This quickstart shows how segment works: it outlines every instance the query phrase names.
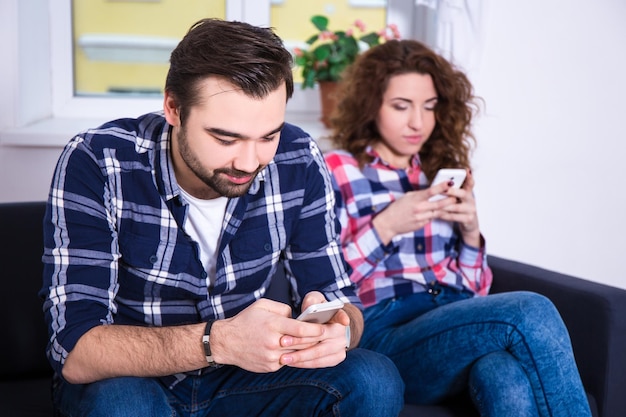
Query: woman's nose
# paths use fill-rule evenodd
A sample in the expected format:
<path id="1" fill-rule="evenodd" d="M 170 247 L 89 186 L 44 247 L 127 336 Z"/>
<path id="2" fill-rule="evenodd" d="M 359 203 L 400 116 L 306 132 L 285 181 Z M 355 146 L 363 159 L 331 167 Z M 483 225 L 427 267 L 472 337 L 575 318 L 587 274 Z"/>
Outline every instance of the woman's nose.
<path id="1" fill-rule="evenodd" d="M 423 118 L 422 113 L 420 109 L 414 109 L 416 110 L 412 111 L 409 117 L 409 126 L 414 129 L 416 129 L 416 130 L 421 128 L 423 123 Z"/>

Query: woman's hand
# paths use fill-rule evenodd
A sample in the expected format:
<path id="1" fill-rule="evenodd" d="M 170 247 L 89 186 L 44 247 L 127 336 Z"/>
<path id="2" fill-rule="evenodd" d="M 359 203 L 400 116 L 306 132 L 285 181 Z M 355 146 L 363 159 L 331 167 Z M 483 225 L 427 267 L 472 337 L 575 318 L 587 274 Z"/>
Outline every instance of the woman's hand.
<path id="1" fill-rule="evenodd" d="M 461 189 L 449 188 L 445 194 L 450 197 L 445 199 L 446 203 L 442 208 L 438 217 L 443 220 L 457 222 L 464 242 L 468 245 L 475 247 L 480 247 L 480 233 L 475 200 L 473 190 L 475 183 L 470 170 Z"/>
<path id="2" fill-rule="evenodd" d="M 458 223 L 460 232 L 465 243 L 471 246 L 480 247 L 480 233 L 476 205 L 473 192 L 475 182 L 469 170 L 467 177 L 462 188 L 458 189 L 452 188 L 450 184 L 446 183 L 435 185 L 425 190 L 408 192 L 391 204 L 374 218 L 373 225 L 381 239 L 383 244 L 388 244 L 394 236 L 405 233 L 413 232 L 422 228 L 429 222 L 435 219 L 439 219 Z M 448 197 L 437 201 L 429 201 L 430 197 L 438 194 L 442 194 Z"/>
<path id="3" fill-rule="evenodd" d="M 433 195 L 449 193 L 450 188 L 450 184 L 446 183 L 441 183 L 424 190 L 408 192 L 392 203 L 375 217 L 373 221 L 373 225 L 384 244 L 388 244 L 394 236 L 406 233 L 413 232 L 422 228 L 429 222 L 444 215 L 444 208 L 456 202 L 456 199 L 451 197 L 437 201 L 428 201 Z"/>

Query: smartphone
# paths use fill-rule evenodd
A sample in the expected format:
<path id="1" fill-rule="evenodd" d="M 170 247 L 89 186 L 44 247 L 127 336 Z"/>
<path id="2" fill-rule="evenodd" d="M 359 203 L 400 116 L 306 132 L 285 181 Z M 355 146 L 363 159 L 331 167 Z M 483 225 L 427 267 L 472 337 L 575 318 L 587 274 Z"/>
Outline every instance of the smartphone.
<path id="1" fill-rule="evenodd" d="M 345 305 L 341 300 L 337 299 L 332 301 L 316 304 L 310 306 L 303 312 L 297 317 L 297 320 L 314 323 L 325 323 L 329 321 L 335 314 L 339 310 Z"/>
<path id="2" fill-rule="evenodd" d="M 465 169 L 449 168 L 441 168 L 437 173 L 434 179 L 431 184 L 431 186 L 445 182 L 453 181 L 453 188 L 460 188 L 465 180 L 467 173 Z M 433 196 L 428 201 L 437 201 L 446 197 L 446 196 L 442 194 L 437 195 Z"/>

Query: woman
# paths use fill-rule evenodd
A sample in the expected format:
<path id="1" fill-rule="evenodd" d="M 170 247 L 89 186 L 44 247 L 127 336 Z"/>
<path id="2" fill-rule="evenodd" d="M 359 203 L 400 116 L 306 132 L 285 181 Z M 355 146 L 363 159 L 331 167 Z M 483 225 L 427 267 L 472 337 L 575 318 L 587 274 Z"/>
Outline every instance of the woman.
<path id="1" fill-rule="evenodd" d="M 342 248 L 364 305 L 365 329 L 360 346 L 386 354 L 395 362 L 406 384 L 405 401 L 416 404 L 433 404 L 468 391 L 481 416 L 591 416 L 590 411 L 574 359 L 567 331 L 556 309 L 546 297 L 527 292 L 487 295 L 493 278 L 486 261 L 485 242 L 480 232 L 473 191 L 474 183 L 470 167 L 470 152 L 475 141 L 470 130 L 472 118 L 478 108 L 469 79 L 443 58 L 416 40 L 388 41 L 364 53 L 344 74 L 337 112 L 333 121 L 333 142 L 337 150 L 327 153 L 326 160 L 332 174 L 337 196 L 337 214 L 342 226 Z M 428 186 L 440 168 L 463 168 L 468 176 L 460 189 L 451 182 Z"/>

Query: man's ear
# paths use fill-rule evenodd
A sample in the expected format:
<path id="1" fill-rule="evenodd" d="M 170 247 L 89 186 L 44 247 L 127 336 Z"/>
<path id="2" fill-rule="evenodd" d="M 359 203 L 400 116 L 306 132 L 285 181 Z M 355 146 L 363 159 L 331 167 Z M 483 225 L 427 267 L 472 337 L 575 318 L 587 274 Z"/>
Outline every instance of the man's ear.
<path id="1" fill-rule="evenodd" d="M 180 113 L 175 99 L 168 91 L 164 91 L 164 103 L 163 107 L 166 120 L 170 125 L 177 127 L 181 125 L 180 118 Z"/>

